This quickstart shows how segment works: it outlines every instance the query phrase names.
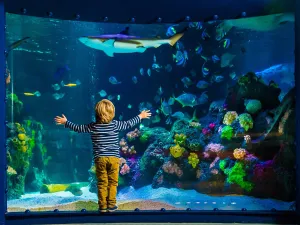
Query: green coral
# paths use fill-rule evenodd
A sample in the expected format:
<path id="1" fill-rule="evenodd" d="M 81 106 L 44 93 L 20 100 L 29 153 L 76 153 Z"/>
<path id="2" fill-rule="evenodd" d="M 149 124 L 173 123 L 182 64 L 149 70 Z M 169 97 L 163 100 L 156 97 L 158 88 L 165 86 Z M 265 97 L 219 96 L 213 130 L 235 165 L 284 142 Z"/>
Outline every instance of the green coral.
<path id="1" fill-rule="evenodd" d="M 187 138 L 185 134 L 175 134 L 174 141 L 175 144 L 177 145 L 184 146 L 186 142 L 186 141 Z"/>
<path id="2" fill-rule="evenodd" d="M 139 139 L 142 143 L 144 143 L 148 142 L 148 141 L 150 137 L 150 133 L 146 132 L 142 134 Z"/>
<path id="3" fill-rule="evenodd" d="M 240 86 L 244 86 L 250 83 L 250 80 L 248 76 L 245 75 L 243 76 L 238 79 L 238 83 Z"/>
<path id="4" fill-rule="evenodd" d="M 224 139 L 231 140 L 231 139 L 233 135 L 233 129 L 232 127 L 227 125 L 228 126 L 224 126 L 221 131 L 221 138 Z"/>
<path id="5" fill-rule="evenodd" d="M 225 169 L 226 163 L 227 162 L 221 162 L 220 161 L 220 169 L 224 171 L 224 172 L 227 176 L 227 182 L 231 184 L 236 184 L 248 192 L 250 192 L 253 188 L 254 187 L 253 183 L 244 180 L 244 178 L 246 175 L 245 167 L 243 163 L 237 161 L 232 168 L 228 169 L 230 168 Z M 222 163 L 222 167 L 221 164 L 221 163 Z"/>
<path id="6" fill-rule="evenodd" d="M 261 110 L 262 106 L 261 102 L 258 100 L 253 99 L 251 100 L 247 100 L 245 106 L 246 104 L 246 109 L 250 114 L 254 114 Z"/>
<path id="7" fill-rule="evenodd" d="M 247 113 L 242 113 L 244 114 L 239 115 L 239 123 L 242 128 L 246 131 L 248 131 L 248 130 L 253 128 L 253 121 L 251 115 Z"/>
<path id="8" fill-rule="evenodd" d="M 14 109 L 16 113 L 20 114 L 23 107 L 23 102 L 19 100 L 18 96 L 14 93 L 9 93 L 11 94 L 7 94 L 7 99 L 8 107 L 6 108 L 10 109 Z"/>
<path id="9" fill-rule="evenodd" d="M 197 168 L 196 167 L 198 164 L 200 160 L 198 159 L 198 155 L 195 153 L 190 153 L 189 157 L 188 158 L 188 162 L 193 168 Z"/>
<path id="10" fill-rule="evenodd" d="M 219 168 L 223 171 L 224 171 L 227 164 L 226 160 L 220 160 L 219 164 Z"/>

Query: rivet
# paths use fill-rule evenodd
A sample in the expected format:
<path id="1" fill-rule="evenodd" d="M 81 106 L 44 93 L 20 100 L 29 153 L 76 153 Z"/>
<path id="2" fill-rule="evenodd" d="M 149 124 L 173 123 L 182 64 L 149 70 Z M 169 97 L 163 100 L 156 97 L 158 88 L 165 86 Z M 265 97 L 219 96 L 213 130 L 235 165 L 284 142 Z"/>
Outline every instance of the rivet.
<path id="1" fill-rule="evenodd" d="M 79 20 L 80 19 L 80 15 L 79 14 L 75 14 L 74 16 L 76 20 Z"/>
<path id="2" fill-rule="evenodd" d="M 84 209 L 81 209 L 81 212 L 86 212 L 88 210 Z"/>
<path id="3" fill-rule="evenodd" d="M 30 213 L 30 211 L 31 210 L 27 209 L 26 208 L 25 213 Z"/>
<path id="4" fill-rule="evenodd" d="M 218 20 L 219 18 L 219 16 L 218 15 L 214 15 L 213 18 L 213 20 Z"/>
<path id="5" fill-rule="evenodd" d="M 53 15 L 53 13 L 51 12 L 47 12 L 47 16 L 50 17 L 54 16 Z"/>
<path id="6" fill-rule="evenodd" d="M 60 211 L 58 209 L 54 209 L 55 214 L 56 213 Z"/>
<path id="7" fill-rule="evenodd" d="M 27 9 L 25 8 L 21 8 L 21 13 L 26 14 L 27 13 Z"/>
<path id="8" fill-rule="evenodd" d="M 193 210 L 190 208 L 185 209 L 188 211 L 189 211 Z"/>
<path id="9" fill-rule="evenodd" d="M 131 23 L 135 23 L 136 19 L 133 17 L 129 20 Z"/>
<path id="10" fill-rule="evenodd" d="M 108 17 L 104 17 L 103 20 L 105 22 L 107 22 L 108 21 Z"/>
<path id="11" fill-rule="evenodd" d="M 185 19 L 185 21 L 190 21 L 191 19 L 191 17 L 190 16 L 186 16 Z"/>
<path id="12" fill-rule="evenodd" d="M 135 208 L 134 211 L 137 212 L 141 210 L 139 208 Z"/>
<path id="13" fill-rule="evenodd" d="M 163 212 L 167 210 L 165 208 L 161 208 L 160 212 L 161 211 L 163 211 Z"/>
<path id="14" fill-rule="evenodd" d="M 245 208 L 240 209 L 243 211 L 247 211 L 247 209 Z"/>
<path id="15" fill-rule="evenodd" d="M 156 20 L 157 23 L 161 23 L 162 22 L 162 18 L 160 17 L 159 16 Z"/>
<path id="16" fill-rule="evenodd" d="M 246 17 L 247 15 L 247 13 L 246 12 L 242 12 L 241 15 L 241 17 Z"/>
<path id="17" fill-rule="evenodd" d="M 218 208 L 214 208 L 213 211 L 218 211 L 219 209 Z"/>

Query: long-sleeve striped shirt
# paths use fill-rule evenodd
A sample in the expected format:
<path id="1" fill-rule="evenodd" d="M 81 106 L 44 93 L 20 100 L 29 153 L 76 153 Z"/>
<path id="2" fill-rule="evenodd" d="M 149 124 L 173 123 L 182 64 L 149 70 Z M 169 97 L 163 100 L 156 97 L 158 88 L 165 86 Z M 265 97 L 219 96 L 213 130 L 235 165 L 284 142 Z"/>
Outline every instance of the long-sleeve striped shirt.
<path id="1" fill-rule="evenodd" d="M 119 152 L 120 147 L 119 144 L 119 132 L 131 128 L 142 121 L 139 116 L 137 116 L 127 121 L 118 121 L 114 120 L 110 123 L 106 124 L 92 123 L 85 125 L 78 125 L 73 123 L 69 121 L 66 122 L 65 127 L 79 133 L 90 133 L 93 147 L 93 153 L 94 159 L 101 157 L 112 156 L 116 157 L 120 157 Z"/>

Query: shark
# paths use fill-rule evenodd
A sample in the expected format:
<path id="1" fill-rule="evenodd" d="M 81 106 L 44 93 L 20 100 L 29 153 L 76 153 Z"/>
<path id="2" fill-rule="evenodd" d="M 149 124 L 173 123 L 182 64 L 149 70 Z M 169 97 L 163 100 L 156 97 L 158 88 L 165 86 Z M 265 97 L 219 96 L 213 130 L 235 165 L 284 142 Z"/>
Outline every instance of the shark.
<path id="1" fill-rule="evenodd" d="M 152 38 L 144 38 L 130 35 L 126 32 L 122 32 L 118 34 L 107 34 L 96 36 L 89 36 L 79 37 L 79 41 L 83 44 L 91 48 L 103 51 L 106 55 L 113 58 L 115 53 L 141 53 L 145 52 L 149 48 L 157 48 L 163 45 L 168 44 L 174 46 L 179 39 L 183 37 L 184 33 L 178 33 L 171 37 L 166 39 L 161 39 L 160 37 Z"/>

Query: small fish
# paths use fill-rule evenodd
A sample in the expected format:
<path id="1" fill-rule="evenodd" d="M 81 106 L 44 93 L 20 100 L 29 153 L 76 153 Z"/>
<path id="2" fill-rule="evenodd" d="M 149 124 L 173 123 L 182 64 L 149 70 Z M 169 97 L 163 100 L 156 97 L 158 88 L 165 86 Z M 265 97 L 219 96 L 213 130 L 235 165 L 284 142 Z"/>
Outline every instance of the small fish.
<path id="1" fill-rule="evenodd" d="M 123 111 L 119 116 L 119 120 L 123 120 Z"/>
<path id="2" fill-rule="evenodd" d="M 153 64 L 152 65 L 152 70 L 156 70 L 154 71 L 159 72 L 162 67 L 163 66 L 158 65 L 160 64 L 155 63 Z"/>
<path id="3" fill-rule="evenodd" d="M 217 55 L 213 55 L 212 58 L 212 60 L 214 63 L 218 63 L 216 62 L 220 61 L 220 59 Z"/>
<path id="4" fill-rule="evenodd" d="M 174 36 L 177 32 L 175 28 L 174 27 L 179 25 L 173 25 L 169 27 L 168 28 L 166 34 L 168 37 Z"/>
<path id="5" fill-rule="evenodd" d="M 66 84 L 65 85 L 63 81 L 61 82 L 61 86 L 70 87 L 75 87 L 81 84 L 82 83 L 78 80 L 77 79 L 75 83 L 70 83 Z"/>
<path id="6" fill-rule="evenodd" d="M 196 55 L 197 54 L 201 54 L 203 50 L 203 48 L 201 44 L 195 48 Z"/>
<path id="7" fill-rule="evenodd" d="M 172 70 L 172 66 L 169 64 L 168 63 L 165 67 L 166 72 L 171 72 Z"/>
<path id="8" fill-rule="evenodd" d="M 189 25 L 190 28 L 196 28 L 196 30 L 202 29 L 203 26 L 202 22 L 190 22 Z"/>
<path id="9" fill-rule="evenodd" d="M 179 41 L 177 42 L 175 48 L 176 46 L 176 50 L 181 51 L 185 50 L 184 49 L 184 46 L 182 42 Z"/>
<path id="10" fill-rule="evenodd" d="M 57 100 L 62 99 L 65 95 L 65 93 L 55 93 L 52 95 L 55 100 Z"/>
<path id="11" fill-rule="evenodd" d="M 132 80 L 134 84 L 137 84 L 137 78 L 138 77 L 134 76 L 133 75 Z"/>
<path id="12" fill-rule="evenodd" d="M 205 67 L 206 62 L 204 62 L 202 66 L 202 71 L 203 77 L 205 77 L 210 73 L 209 69 Z"/>
<path id="13" fill-rule="evenodd" d="M 128 104 L 127 108 L 130 109 L 132 108 L 132 105 L 130 104 Z"/>
<path id="14" fill-rule="evenodd" d="M 201 37 L 203 40 L 207 40 L 210 39 L 210 35 L 206 32 L 206 29 L 204 29 L 201 35 Z"/>
<path id="15" fill-rule="evenodd" d="M 198 82 L 196 86 L 197 88 L 202 89 L 206 89 L 209 85 L 209 83 L 203 80 L 202 80 L 198 81 Z"/>
<path id="16" fill-rule="evenodd" d="M 119 101 L 121 97 L 120 95 L 117 95 L 117 100 Z"/>
<path id="17" fill-rule="evenodd" d="M 153 62 L 156 63 L 156 59 L 157 61 L 156 56 L 155 54 L 154 54 L 153 58 Z"/>
<path id="18" fill-rule="evenodd" d="M 140 68 L 140 73 L 143 77 L 144 75 L 144 68 Z"/>
<path id="19" fill-rule="evenodd" d="M 232 80 L 236 80 L 237 76 L 235 72 L 231 72 L 229 75 Z"/>
<path id="20" fill-rule="evenodd" d="M 176 65 L 181 66 L 185 67 L 184 66 L 186 65 L 188 58 L 188 53 L 185 51 L 177 51 L 175 55 L 173 53 L 173 59 L 176 63 Z"/>
<path id="21" fill-rule="evenodd" d="M 231 43 L 230 39 L 224 39 L 219 42 L 223 42 L 223 48 L 227 49 L 230 45 Z"/>
<path id="22" fill-rule="evenodd" d="M 29 92 L 24 92 L 23 94 L 26 96 L 33 96 L 40 97 L 41 95 L 42 94 L 38 91 L 37 91 L 33 93 Z"/>
<path id="23" fill-rule="evenodd" d="M 161 86 L 160 86 L 157 91 L 157 94 L 161 96 L 163 94 L 163 90 Z"/>
<path id="24" fill-rule="evenodd" d="M 99 94 L 101 97 L 105 97 L 107 94 L 105 90 L 101 90 L 99 93 Z"/>
<path id="25" fill-rule="evenodd" d="M 151 68 L 147 69 L 147 72 L 148 76 L 151 76 L 151 69 L 149 69 Z"/>
<path id="26" fill-rule="evenodd" d="M 114 95 L 109 95 L 108 98 L 108 100 L 112 101 L 113 100 L 114 100 L 116 96 Z"/>
<path id="27" fill-rule="evenodd" d="M 114 85 L 117 84 L 121 84 L 121 82 L 120 82 L 115 78 L 117 77 L 112 76 L 110 77 L 109 78 L 109 82 Z"/>
<path id="28" fill-rule="evenodd" d="M 212 77 L 212 81 L 217 82 L 215 83 L 219 83 L 223 81 L 224 79 L 224 77 L 220 75 L 215 75 Z"/>
<path id="29" fill-rule="evenodd" d="M 188 88 L 189 86 L 193 84 L 193 83 L 189 77 L 183 77 L 181 80 L 184 85 L 185 88 Z"/>
<path id="30" fill-rule="evenodd" d="M 61 89 L 59 88 L 61 88 L 59 84 L 56 84 L 52 85 L 52 88 L 57 91 Z"/>

